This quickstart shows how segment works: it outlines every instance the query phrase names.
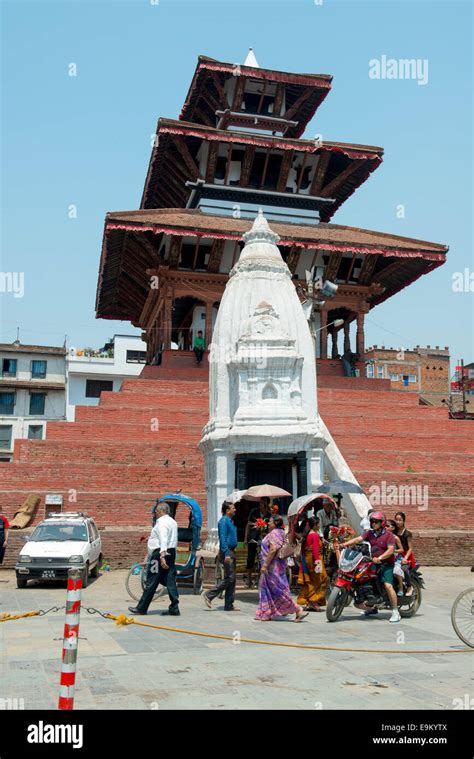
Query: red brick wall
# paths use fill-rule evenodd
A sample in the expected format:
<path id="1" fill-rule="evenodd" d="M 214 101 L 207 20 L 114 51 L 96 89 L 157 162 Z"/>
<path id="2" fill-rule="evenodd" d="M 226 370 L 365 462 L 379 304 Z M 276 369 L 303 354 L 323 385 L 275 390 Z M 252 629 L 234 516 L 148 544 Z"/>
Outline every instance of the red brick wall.
<path id="1" fill-rule="evenodd" d="M 208 384 L 203 381 L 139 380 L 127 380 L 119 393 L 103 393 L 99 407 L 78 408 L 76 423 L 57 422 L 48 424 L 48 438 L 43 441 L 16 441 L 14 463 L 0 465 L 0 505 L 7 517 L 11 517 L 30 492 L 42 497 L 35 523 L 44 517 L 44 497 L 46 493 L 62 493 L 66 510 L 84 510 L 92 515 L 110 543 L 111 558 L 118 565 L 135 557 L 135 548 L 125 536 L 148 530 L 151 508 L 157 496 L 179 489 L 196 498 L 203 508 L 205 525 L 207 520 L 203 457 L 197 445 L 208 416 Z M 339 381 L 348 383 L 318 388 L 320 412 L 347 462 L 368 495 L 374 486 L 388 485 L 428 487 L 428 509 L 415 504 L 382 505 L 388 516 L 400 508 L 407 513 L 409 528 L 424 531 L 437 530 L 441 543 L 430 536 L 423 539 L 428 558 L 434 561 L 438 551 L 441 564 L 449 552 L 443 543 L 448 525 L 474 534 L 474 425 L 470 422 L 449 420 L 445 409 L 420 406 L 416 394 L 389 392 L 375 380 L 335 377 Z M 114 528 L 123 528 L 121 535 L 114 532 Z"/>
<path id="2" fill-rule="evenodd" d="M 474 565 L 474 532 L 454 530 L 437 531 L 421 530 L 414 530 L 414 549 L 417 560 L 423 565 L 470 566 Z M 125 527 L 119 529 L 107 528 L 101 530 L 101 534 L 104 558 L 112 569 L 122 569 L 129 568 L 134 561 L 142 561 L 146 553 L 146 543 L 141 538 L 148 538 L 150 526 L 143 526 L 143 528 Z M 1 569 L 10 569 L 14 567 L 20 550 L 26 544 L 22 536 L 31 534 L 32 530 L 28 528 L 20 531 L 11 530 L 8 547 Z M 204 542 L 206 534 L 203 530 L 202 538 Z"/>

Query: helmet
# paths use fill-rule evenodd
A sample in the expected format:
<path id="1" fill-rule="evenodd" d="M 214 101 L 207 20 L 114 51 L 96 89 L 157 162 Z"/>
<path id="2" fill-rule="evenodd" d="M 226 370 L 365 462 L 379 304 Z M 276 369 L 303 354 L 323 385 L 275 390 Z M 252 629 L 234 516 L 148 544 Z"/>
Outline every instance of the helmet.
<path id="1" fill-rule="evenodd" d="M 379 521 L 381 521 L 384 526 L 386 521 L 385 516 L 382 512 L 378 511 L 373 511 L 369 516 L 369 522 L 381 520 Z"/>

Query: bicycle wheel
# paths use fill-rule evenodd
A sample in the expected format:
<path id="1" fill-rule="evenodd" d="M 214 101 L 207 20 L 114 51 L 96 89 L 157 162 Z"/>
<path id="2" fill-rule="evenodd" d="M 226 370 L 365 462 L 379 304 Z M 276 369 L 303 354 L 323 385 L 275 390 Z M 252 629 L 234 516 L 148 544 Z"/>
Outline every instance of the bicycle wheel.
<path id="1" fill-rule="evenodd" d="M 146 578 L 147 563 L 140 563 L 136 562 L 131 568 L 126 578 L 125 584 L 128 593 L 130 597 L 137 601 L 140 599 L 144 589 Z M 159 585 L 156 590 L 153 600 L 155 600 L 161 596 L 166 590 L 165 586 Z"/>
<path id="2" fill-rule="evenodd" d="M 460 639 L 469 647 L 474 648 L 474 587 L 464 591 L 458 595 L 453 604 L 451 612 L 451 619 L 454 630 Z"/>

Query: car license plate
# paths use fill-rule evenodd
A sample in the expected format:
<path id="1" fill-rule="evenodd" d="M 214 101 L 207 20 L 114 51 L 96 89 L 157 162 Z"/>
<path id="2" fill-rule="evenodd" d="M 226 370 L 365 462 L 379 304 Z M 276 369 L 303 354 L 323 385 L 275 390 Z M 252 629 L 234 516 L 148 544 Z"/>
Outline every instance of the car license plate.
<path id="1" fill-rule="evenodd" d="M 46 578 L 44 579 L 50 578 L 54 578 L 56 575 L 55 570 L 51 569 L 47 569 L 49 570 L 44 570 L 42 573 L 42 578 Z"/>

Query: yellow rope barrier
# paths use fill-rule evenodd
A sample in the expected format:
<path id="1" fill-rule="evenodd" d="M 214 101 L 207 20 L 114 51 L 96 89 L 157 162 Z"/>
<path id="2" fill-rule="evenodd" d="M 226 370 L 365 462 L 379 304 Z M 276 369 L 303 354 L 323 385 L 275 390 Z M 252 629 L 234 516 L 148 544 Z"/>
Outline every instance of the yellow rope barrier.
<path id="1" fill-rule="evenodd" d="M 309 645 L 294 643 L 260 640 L 251 638 L 239 637 L 239 642 L 260 645 L 306 650 L 310 650 L 359 653 L 388 654 L 409 654 L 414 655 L 437 654 L 452 654 L 473 653 L 474 649 L 467 648 L 457 649 L 424 649 L 420 650 L 392 649 L 377 649 L 342 647 L 318 645 Z M 124 614 L 118 615 L 107 613 L 98 612 L 103 617 L 114 621 L 118 626 L 136 625 L 176 633 L 228 641 L 236 641 L 234 636 L 188 630 L 147 623 L 128 616 Z M 28 617 L 40 616 L 44 612 L 38 611 L 32 611 L 19 614 L 12 614 L 4 613 L 0 615 L 0 622 L 10 621 Z"/>
<path id="2" fill-rule="evenodd" d="M 10 621 L 28 617 L 40 616 L 40 611 L 32 611 L 19 614 L 12 614 L 4 613 L 0 614 L 0 622 Z"/>
<path id="3" fill-rule="evenodd" d="M 267 641 L 241 637 L 240 636 L 239 641 L 245 643 L 251 643 L 255 644 L 298 649 L 343 652 L 390 654 L 432 654 L 465 653 L 473 653 L 474 649 L 422 650 L 408 650 L 347 648 L 331 646 L 309 645 L 294 643 Z M 146 627 L 172 632 L 203 637 L 231 641 L 236 639 L 232 636 L 186 630 L 147 623 L 125 615 L 120 615 L 104 614 L 105 618 L 113 620 L 120 626 L 124 626 L 133 624 Z"/>

